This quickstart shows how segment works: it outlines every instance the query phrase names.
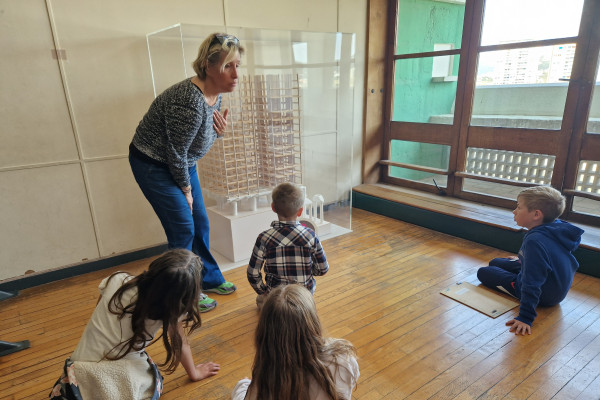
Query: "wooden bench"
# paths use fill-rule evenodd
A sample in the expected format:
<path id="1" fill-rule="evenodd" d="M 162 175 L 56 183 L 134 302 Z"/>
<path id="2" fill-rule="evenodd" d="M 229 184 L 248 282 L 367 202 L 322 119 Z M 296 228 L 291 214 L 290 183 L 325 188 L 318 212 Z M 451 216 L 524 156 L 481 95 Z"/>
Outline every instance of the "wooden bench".
<path id="1" fill-rule="evenodd" d="M 512 210 L 491 206 L 396 186 L 378 183 L 379 184 L 363 184 L 353 188 L 353 206 L 358 208 L 392 217 L 481 243 L 513 252 L 518 252 L 524 230 L 516 225 L 513 219 Z M 579 224 L 575 224 L 585 230 L 580 247 L 576 253 L 580 263 L 580 271 L 600 278 L 600 228 Z"/>

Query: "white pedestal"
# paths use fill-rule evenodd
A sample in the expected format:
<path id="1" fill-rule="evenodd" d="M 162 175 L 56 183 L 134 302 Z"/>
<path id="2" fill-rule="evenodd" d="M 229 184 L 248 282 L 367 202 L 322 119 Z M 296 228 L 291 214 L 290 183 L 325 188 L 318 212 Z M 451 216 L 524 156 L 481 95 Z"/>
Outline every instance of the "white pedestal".
<path id="1" fill-rule="evenodd" d="M 319 221 L 310 219 L 309 218 L 301 217 L 299 219 L 300 223 L 314 230 L 319 239 L 323 236 L 327 235 L 331 233 L 331 223 L 327 221 L 323 220 Z"/>
<path id="2" fill-rule="evenodd" d="M 210 225 L 210 247 L 233 262 L 249 259 L 258 235 L 265 230 L 269 228 L 272 221 L 277 220 L 277 216 L 270 207 L 264 207 L 258 208 L 254 211 L 238 211 L 236 215 L 232 215 L 228 212 L 219 210 L 217 206 L 207 208 L 207 212 Z"/>

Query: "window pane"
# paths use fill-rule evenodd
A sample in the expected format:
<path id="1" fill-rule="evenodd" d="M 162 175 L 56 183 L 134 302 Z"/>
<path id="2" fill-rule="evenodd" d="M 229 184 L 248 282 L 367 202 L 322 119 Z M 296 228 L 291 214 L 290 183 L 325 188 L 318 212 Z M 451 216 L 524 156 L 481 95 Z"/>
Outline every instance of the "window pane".
<path id="1" fill-rule="evenodd" d="M 464 0 L 447 2 L 432 0 L 399 0 L 399 10 L 396 54 L 407 54 L 434 51 L 434 43 L 451 43 L 456 50 L 461 47 L 462 30 L 465 10 Z"/>
<path id="2" fill-rule="evenodd" d="M 596 161 L 582 160 L 579 165 L 577 176 L 577 180 L 575 189 L 579 191 L 600 195 L 600 161 Z"/>
<path id="3" fill-rule="evenodd" d="M 500 150 L 477 148 L 467 148 L 467 157 L 466 172 L 483 176 L 540 184 L 550 184 L 554 166 L 555 156 L 551 155 L 526 153 Z"/>
<path id="4" fill-rule="evenodd" d="M 516 200 L 518 193 L 524 188 L 506 184 L 502 184 L 472 179 L 463 179 L 463 191 L 467 192 L 483 194 L 511 200 Z"/>
<path id="5" fill-rule="evenodd" d="M 431 57 L 396 60 L 393 112 L 392 121 L 446 124 L 453 124 L 454 114 L 454 107 L 457 85 L 456 79 L 459 66 L 459 55 L 451 56 Z"/>
<path id="6" fill-rule="evenodd" d="M 587 128 L 587 132 L 590 133 L 600 134 L 600 93 L 599 89 L 600 83 L 600 67 L 597 74 L 595 85 L 593 90 L 590 113 Z M 598 61 L 600 64 L 600 56 Z"/>
<path id="7" fill-rule="evenodd" d="M 579 191 L 600 195 L 600 161 L 581 160 L 579 164 L 575 189 Z M 573 203 L 573 211 L 593 215 L 600 216 L 600 201 L 595 200 L 582 197 L 574 196 Z"/>
<path id="8" fill-rule="evenodd" d="M 471 125 L 560 130 L 575 51 L 575 44 L 560 45 L 507 50 L 481 53 L 479 57 L 476 86 L 474 96 Z"/>
<path id="9" fill-rule="evenodd" d="M 440 169 L 447 169 L 449 164 L 450 146 L 408 141 L 396 140 L 391 140 L 391 149 L 390 160 L 396 162 Z M 390 167 L 390 176 L 399 178 L 425 182 L 432 185 L 434 177 L 439 187 L 445 187 L 447 179 L 445 175 L 438 175 L 420 171 L 397 167 Z"/>
<path id="10" fill-rule="evenodd" d="M 389 176 L 414 181 L 432 186 L 432 187 L 437 186 L 440 192 L 445 191 L 447 184 L 447 176 L 430 173 L 403 168 L 397 167 L 391 167 Z"/>
<path id="11" fill-rule="evenodd" d="M 600 202 L 595 200 L 586 198 L 580 197 L 575 196 L 573 202 L 573 211 L 577 212 L 591 215 L 600 216 Z"/>
<path id="12" fill-rule="evenodd" d="M 577 36 L 582 12 L 583 0 L 486 0 L 481 45 L 490 45 Z"/>

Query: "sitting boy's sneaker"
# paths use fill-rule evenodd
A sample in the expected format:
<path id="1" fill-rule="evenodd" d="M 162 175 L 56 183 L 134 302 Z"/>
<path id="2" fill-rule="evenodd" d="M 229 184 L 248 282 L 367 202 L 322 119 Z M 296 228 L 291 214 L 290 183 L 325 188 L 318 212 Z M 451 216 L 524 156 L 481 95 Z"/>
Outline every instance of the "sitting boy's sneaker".
<path id="1" fill-rule="evenodd" d="M 209 298 L 208 296 L 203 293 L 201 293 L 199 303 L 198 301 L 199 311 L 202 313 L 207 312 L 213 309 L 217 306 L 217 302 L 213 299 Z"/>
<path id="2" fill-rule="evenodd" d="M 227 281 L 222 284 L 214 288 L 204 289 L 203 288 L 203 292 L 208 292 L 215 293 L 223 295 L 227 295 L 232 293 L 236 291 L 236 286 L 232 283 Z"/>

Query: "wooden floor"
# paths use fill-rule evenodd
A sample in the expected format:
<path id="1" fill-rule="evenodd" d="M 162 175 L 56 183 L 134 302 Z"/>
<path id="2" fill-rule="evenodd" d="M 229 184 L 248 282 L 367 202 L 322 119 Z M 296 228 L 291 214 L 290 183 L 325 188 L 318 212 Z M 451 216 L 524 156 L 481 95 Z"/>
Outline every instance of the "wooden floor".
<path id="1" fill-rule="evenodd" d="M 552 399 L 600 399 L 600 279 L 577 273 L 571 292 L 561 305 L 540 310 L 530 337 L 515 337 L 503 324 L 517 315 L 517 309 L 493 319 L 441 295 L 441 290 L 459 281 L 477 283 L 476 269 L 494 257 L 509 255 L 502 251 L 435 232 L 399 221 L 354 209 L 352 233 L 325 241 L 324 246 L 331 268 L 327 275 L 319 278 L 315 297 L 320 316 L 330 336 L 343 337 L 353 342 L 358 351 L 361 376 L 353 398 L 358 399 Z M 60 373 L 64 359 L 73 351 L 97 300 L 97 285 L 102 278 L 117 269 L 139 273 L 149 261 L 145 260 L 22 291 L 19 297 L 0 302 L 0 339 L 7 341 L 30 340 L 31 348 L 0 358 L 0 399 L 43 399 Z M 243 267 L 225 273 L 225 277 L 238 285 L 238 291 L 230 296 L 214 296 L 219 302 L 218 309 L 203 315 L 203 327 L 190 337 L 196 363 L 212 360 L 222 365 L 218 376 L 196 383 L 190 382 L 181 366 L 174 374 L 165 377 L 165 399 L 228 399 L 236 381 L 249 375 L 253 356 L 253 333 L 257 320 L 254 294 L 247 281 Z M 165 356 L 161 344 L 149 348 L 150 356 L 160 360 Z"/>

